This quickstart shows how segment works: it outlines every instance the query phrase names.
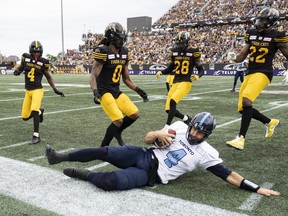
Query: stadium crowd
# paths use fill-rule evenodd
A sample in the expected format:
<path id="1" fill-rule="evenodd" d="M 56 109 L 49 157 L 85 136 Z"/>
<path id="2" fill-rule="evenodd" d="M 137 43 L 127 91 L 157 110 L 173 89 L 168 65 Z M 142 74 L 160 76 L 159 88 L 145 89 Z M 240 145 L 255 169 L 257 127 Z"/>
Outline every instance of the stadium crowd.
<path id="1" fill-rule="evenodd" d="M 172 45 L 172 40 L 180 30 L 185 30 L 190 32 L 191 36 L 191 46 L 197 46 L 202 52 L 202 63 L 227 63 L 226 56 L 229 51 L 234 50 L 239 50 L 244 44 L 244 35 L 246 31 L 250 26 L 251 22 L 247 23 L 214 25 L 170 28 L 139 32 L 128 32 L 128 40 L 126 45 L 129 49 L 131 53 L 131 64 L 167 64 L 169 60 L 169 51 Z M 183 23 L 191 21 L 198 21 L 228 18 L 250 17 L 254 15 L 262 6 L 271 6 L 276 8 L 280 8 L 280 13 L 288 13 L 287 1 L 275 1 L 263 0 L 249 1 L 237 0 L 232 2 L 229 0 L 179 0 L 171 9 L 156 21 L 153 25 L 159 25 L 175 23 Z M 79 45 L 79 49 L 68 50 L 63 60 L 59 60 L 58 65 L 91 65 L 93 61 L 92 54 L 93 48 L 104 36 L 103 34 L 93 33 L 89 30 L 88 33 L 82 33 L 82 40 L 85 44 Z M 276 68 L 280 68 L 285 58 L 279 53 L 274 64 Z M 278 29 L 287 30 L 287 20 L 281 20 Z M 83 67 L 79 67 L 70 73 L 83 73 Z M 64 69 L 56 72 L 60 73 L 64 73 Z"/>

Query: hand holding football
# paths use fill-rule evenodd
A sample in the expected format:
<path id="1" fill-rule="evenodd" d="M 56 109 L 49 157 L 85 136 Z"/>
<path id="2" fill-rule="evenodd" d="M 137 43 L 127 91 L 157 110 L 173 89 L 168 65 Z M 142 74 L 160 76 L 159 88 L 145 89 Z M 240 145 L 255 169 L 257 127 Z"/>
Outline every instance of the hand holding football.
<path id="1" fill-rule="evenodd" d="M 162 128 L 161 132 L 162 132 L 156 140 L 155 139 L 154 145 L 160 148 L 164 148 L 172 144 L 172 140 L 176 137 L 176 131 L 174 129 L 168 128 L 169 129 L 164 129 L 164 132 Z"/>

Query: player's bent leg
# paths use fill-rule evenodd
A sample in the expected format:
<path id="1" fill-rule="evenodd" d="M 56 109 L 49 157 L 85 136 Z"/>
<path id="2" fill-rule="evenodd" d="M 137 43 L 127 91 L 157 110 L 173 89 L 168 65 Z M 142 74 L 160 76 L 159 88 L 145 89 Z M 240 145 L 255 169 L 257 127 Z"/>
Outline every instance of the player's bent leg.
<path id="1" fill-rule="evenodd" d="M 102 190 L 109 191 L 116 190 L 117 188 L 117 177 L 115 173 L 116 172 L 91 172 L 87 177 L 88 181 L 89 181 L 93 184 L 99 188 L 104 189 Z"/>
<path id="2" fill-rule="evenodd" d="M 47 157 L 48 161 L 49 164 L 51 165 L 63 162 L 64 161 L 68 161 L 69 159 L 69 158 L 68 154 L 59 153 L 54 150 L 50 145 L 46 145 L 45 148 L 45 156 Z"/>
<path id="3" fill-rule="evenodd" d="M 76 178 L 80 179 L 84 181 L 88 181 L 88 177 L 91 173 L 91 171 L 86 169 L 77 168 L 73 168 L 69 167 L 70 168 L 65 168 L 63 171 L 63 173 L 67 176 L 74 178 Z"/>
<path id="4" fill-rule="evenodd" d="M 115 171 L 115 173 L 117 177 L 117 190 L 129 190 L 135 188 L 136 188 L 147 185 L 148 181 L 148 174 L 145 170 L 134 167 L 130 167 L 125 169 Z"/>

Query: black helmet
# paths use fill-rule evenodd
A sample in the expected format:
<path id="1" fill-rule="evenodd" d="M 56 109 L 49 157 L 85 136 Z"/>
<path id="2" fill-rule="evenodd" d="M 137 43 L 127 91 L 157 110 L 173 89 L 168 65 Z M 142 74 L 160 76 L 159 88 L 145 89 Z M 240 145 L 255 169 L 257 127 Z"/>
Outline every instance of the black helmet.
<path id="1" fill-rule="evenodd" d="M 258 14 L 254 20 L 254 25 L 256 28 L 258 32 L 266 32 L 270 30 L 270 29 L 278 24 L 279 16 L 279 11 L 273 8 L 263 8 Z"/>
<path id="2" fill-rule="evenodd" d="M 211 113 L 207 112 L 201 112 L 196 115 L 189 124 L 188 127 L 188 129 L 186 133 L 186 137 L 188 141 L 191 145 L 195 145 L 200 143 L 208 138 L 208 137 L 216 127 L 216 120 Z M 197 130 L 205 134 L 202 140 L 201 141 L 197 141 L 192 138 L 190 134 L 192 127 L 193 127 Z"/>
<path id="3" fill-rule="evenodd" d="M 116 22 L 111 22 L 113 23 L 108 24 L 105 30 L 105 37 L 107 38 L 108 42 L 112 44 L 118 48 L 119 50 L 123 46 L 127 39 L 126 31 L 124 27 L 120 24 Z"/>
<path id="4" fill-rule="evenodd" d="M 185 50 L 188 47 L 190 39 L 190 35 L 189 33 L 185 31 L 180 31 L 182 32 L 179 32 L 174 40 L 174 42 L 177 48 L 181 51 Z"/>
<path id="5" fill-rule="evenodd" d="M 43 49 L 42 45 L 39 41 L 35 40 L 37 41 L 32 41 L 29 47 L 29 51 L 31 55 L 33 55 L 32 52 L 36 52 L 40 53 L 40 57 L 41 57 L 43 53 Z"/>

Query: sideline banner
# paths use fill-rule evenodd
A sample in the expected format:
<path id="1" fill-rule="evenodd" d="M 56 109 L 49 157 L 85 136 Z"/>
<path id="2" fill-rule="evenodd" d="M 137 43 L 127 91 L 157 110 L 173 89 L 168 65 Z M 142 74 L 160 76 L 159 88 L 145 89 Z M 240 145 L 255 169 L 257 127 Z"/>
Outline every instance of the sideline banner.
<path id="1" fill-rule="evenodd" d="M 205 71 L 204 75 L 217 76 L 234 76 L 236 72 L 236 70 L 205 70 Z M 132 75 L 157 75 L 155 74 L 159 71 L 157 70 L 129 70 L 129 74 Z M 274 76 L 283 76 L 285 72 L 285 70 L 274 70 L 273 73 Z M 197 71 L 198 70 L 194 71 L 197 75 Z"/>

